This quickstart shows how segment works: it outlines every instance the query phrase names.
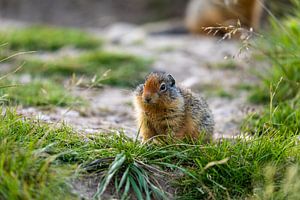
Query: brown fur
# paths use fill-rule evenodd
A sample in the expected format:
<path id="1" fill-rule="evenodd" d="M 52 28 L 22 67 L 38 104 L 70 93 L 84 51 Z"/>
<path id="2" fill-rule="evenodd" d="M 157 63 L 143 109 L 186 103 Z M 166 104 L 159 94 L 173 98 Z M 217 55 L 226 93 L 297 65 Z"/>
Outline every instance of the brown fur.
<path id="1" fill-rule="evenodd" d="M 143 141 L 149 140 L 150 138 L 170 135 L 175 138 L 180 139 L 187 137 L 198 138 L 200 132 L 204 133 L 204 132 L 211 136 L 212 134 L 214 125 L 211 112 L 203 99 L 195 95 L 188 90 L 175 86 L 169 86 L 168 78 L 165 73 L 159 72 L 161 73 L 153 73 L 148 76 L 143 87 L 140 85 L 137 89 L 134 101 L 134 103 L 137 113 L 138 124 Z M 163 82 L 169 87 L 167 91 L 163 92 L 160 91 L 160 87 Z M 151 103 L 146 103 L 144 99 L 149 98 L 151 99 Z"/>
<path id="2" fill-rule="evenodd" d="M 255 29 L 259 28 L 260 21 L 262 10 L 262 5 L 263 0 L 228 0 L 228 4 L 225 3 L 225 0 L 191 0 L 188 6 L 185 20 L 187 28 L 193 33 L 204 33 L 203 27 L 210 27 L 236 25 L 238 20 L 240 21 L 243 27 L 251 27 Z"/>

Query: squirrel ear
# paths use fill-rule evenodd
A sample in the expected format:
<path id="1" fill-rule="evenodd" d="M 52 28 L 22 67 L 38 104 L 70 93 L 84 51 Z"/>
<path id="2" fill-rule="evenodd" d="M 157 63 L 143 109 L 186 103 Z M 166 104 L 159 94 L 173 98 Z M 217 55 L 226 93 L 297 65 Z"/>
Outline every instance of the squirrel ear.
<path id="1" fill-rule="evenodd" d="M 169 79 L 171 83 L 171 86 L 174 86 L 175 84 L 175 80 L 171 74 L 168 74 L 167 76 Z"/>

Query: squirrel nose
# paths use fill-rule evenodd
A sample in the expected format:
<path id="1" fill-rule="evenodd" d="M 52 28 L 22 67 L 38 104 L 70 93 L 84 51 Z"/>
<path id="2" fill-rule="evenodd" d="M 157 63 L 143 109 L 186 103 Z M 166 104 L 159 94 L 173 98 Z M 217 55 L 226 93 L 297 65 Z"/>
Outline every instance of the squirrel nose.
<path id="1" fill-rule="evenodd" d="M 144 99 L 145 104 L 146 103 L 150 103 L 151 99 L 151 97 L 150 96 L 146 96 Z"/>

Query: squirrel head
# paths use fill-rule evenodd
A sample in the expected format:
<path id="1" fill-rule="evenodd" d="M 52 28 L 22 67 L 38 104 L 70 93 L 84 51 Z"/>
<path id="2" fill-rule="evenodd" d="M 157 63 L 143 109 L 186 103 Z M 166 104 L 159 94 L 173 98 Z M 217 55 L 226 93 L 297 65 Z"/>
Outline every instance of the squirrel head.
<path id="1" fill-rule="evenodd" d="M 142 102 L 147 105 L 152 105 L 166 103 L 172 98 L 172 92 L 173 94 L 176 88 L 175 84 L 175 80 L 172 75 L 168 74 L 164 72 L 152 72 L 145 78 L 145 82 L 142 89 L 141 97 Z"/>

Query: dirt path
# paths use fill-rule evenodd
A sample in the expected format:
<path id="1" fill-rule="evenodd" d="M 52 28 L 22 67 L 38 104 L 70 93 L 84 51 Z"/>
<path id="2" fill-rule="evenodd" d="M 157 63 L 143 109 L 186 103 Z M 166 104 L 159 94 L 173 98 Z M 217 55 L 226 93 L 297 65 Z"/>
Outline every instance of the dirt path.
<path id="1" fill-rule="evenodd" d="M 142 28 L 124 24 L 117 24 L 111 26 L 104 30 L 91 30 L 96 36 L 103 37 L 107 40 L 103 50 L 129 53 L 150 58 L 154 60 L 151 70 L 162 70 L 172 74 L 178 82 L 207 98 L 214 115 L 216 124 L 215 138 L 226 137 L 231 137 L 239 133 L 239 127 L 249 108 L 254 108 L 246 102 L 247 91 L 238 88 L 243 85 L 251 84 L 255 80 L 249 73 L 249 68 L 251 65 L 247 60 L 247 55 L 243 55 L 239 58 L 232 61 L 224 60 L 237 54 L 239 50 L 239 45 L 233 41 L 220 41 L 216 38 L 204 37 L 198 37 L 190 35 L 153 35 L 149 34 Z M 129 89 L 107 87 L 100 89 L 81 90 L 77 89 L 73 91 L 76 95 L 81 96 L 88 100 L 90 106 L 82 110 L 75 108 L 66 109 L 58 107 L 50 110 L 42 110 L 38 108 L 20 108 L 19 111 L 25 115 L 38 118 L 51 123 L 61 122 L 62 121 L 86 133 L 92 133 L 100 131 L 108 132 L 124 130 L 128 136 L 133 137 L 137 134 L 137 127 L 135 126 L 134 113 L 132 105 L 132 91 Z M 56 53 L 58 55 L 76 53 L 76 51 L 68 50 L 69 49 Z M 41 58 L 47 58 L 47 55 L 40 55 Z"/>

